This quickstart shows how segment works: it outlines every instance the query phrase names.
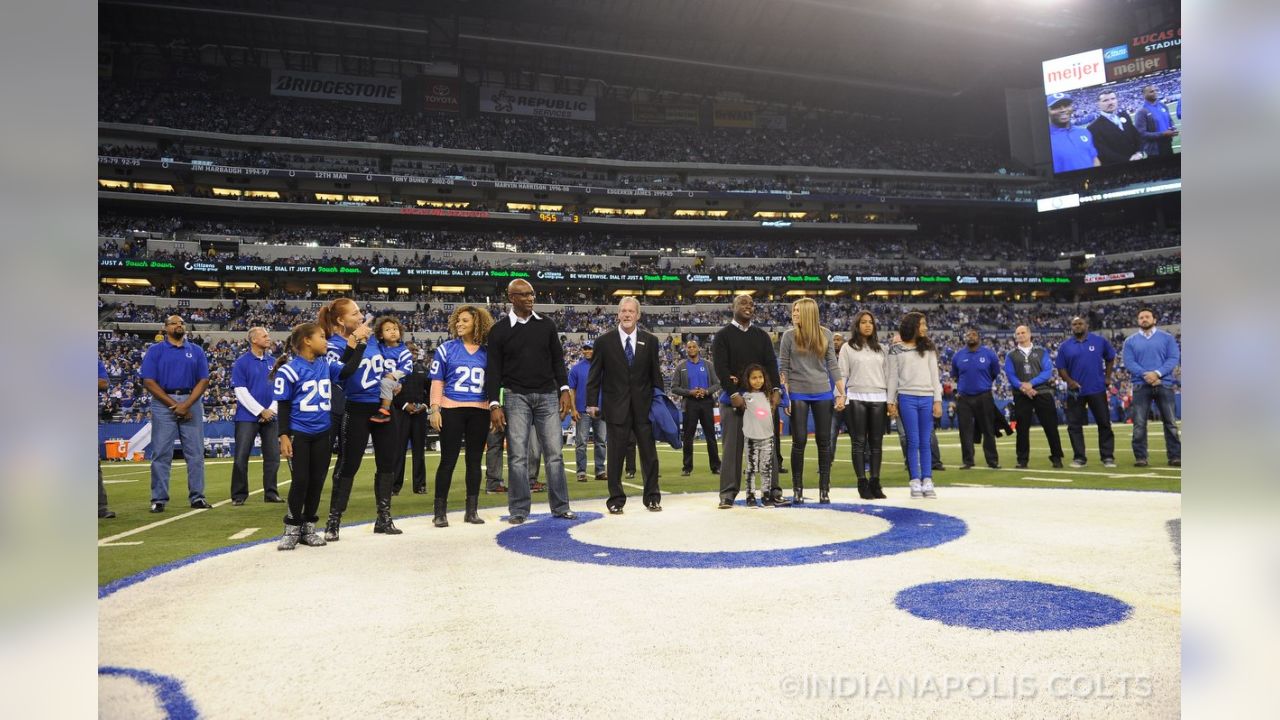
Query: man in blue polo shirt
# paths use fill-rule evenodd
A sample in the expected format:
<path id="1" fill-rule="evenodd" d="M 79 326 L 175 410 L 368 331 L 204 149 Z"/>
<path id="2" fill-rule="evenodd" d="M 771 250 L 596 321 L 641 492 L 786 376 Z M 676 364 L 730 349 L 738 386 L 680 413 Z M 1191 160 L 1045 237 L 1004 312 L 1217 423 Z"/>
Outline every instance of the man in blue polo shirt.
<path id="1" fill-rule="evenodd" d="M 694 338 L 685 343 L 686 359 L 680 361 L 675 367 L 671 389 L 672 393 L 683 398 L 683 425 L 682 432 L 683 454 L 682 477 L 691 475 L 693 468 L 693 441 L 697 427 L 701 426 L 707 446 L 710 471 L 714 474 L 719 474 L 720 460 L 715 433 L 715 420 L 714 415 L 716 398 L 720 391 L 720 384 L 713 365 L 700 358 L 700 346 Z"/>
<path id="2" fill-rule="evenodd" d="M 985 461 L 990 468 L 999 469 L 999 458 L 995 438 L 995 420 L 996 410 L 992 393 L 993 384 L 1000 372 L 1000 363 L 997 354 L 989 347 L 981 344 L 977 328 L 971 327 L 964 332 L 965 347 L 956 352 L 952 361 L 952 375 L 957 381 L 957 395 L 956 406 L 962 453 L 962 470 L 974 467 L 975 453 L 974 442 L 975 426 L 981 438 Z"/>
<path id="3" fill-rule="evenodd" d="M 1163 424 L 1168 465 L 1180 467 L 1181 444 L 1176 418 L 1175 394 L 1173 390 L 1174 372 L 1180 362 L 1180 351 L 1176 339 L 1168 333 L 1155 328 L 1154 310 L 1142 308 L 1137 315 L 1139 331 L 1126 339 L 1123 348 L 1124 367 L 1130 372 L 1133 386 L 1132 397 L 1133 423 L 1132 446 L 1136 467 L 1148 466 L 1147 423 L 1152 401 L 1157 402 Z"/>
<path id="4" fill-rule="evenodd" d="M 249 349 L 234 362 L 231 373 L 231 380 L 237 403 L 235 417 L 235 450 L 231 480 L 231 496 L 233 505 L 243 505 L 249 495 L 248 466 L 255 438 L 260 436 L 263 465 L 264 501 L 270 503 L 284 502 L 278 493 L 277 476 L 280 460 L 279 437 L 271 373 L 274 358 L 267 351 L 272 347 L 272 340 L 264 327 L 253 327 L 248 332 Z"/>
<path id="5" fill-rule="evenodd" d="M 1088 330 L 1087 320 L 1077 315 L 1071 319 L 1072 335 L 1059 345 L 1055 364 L 1059 375 L 1067 384 L 1066 413 L 1069 439 L 1073 450 L 1072 467 L 1084 467 L 1087 463 L 1083 428 L 1091 411 L 1098 429 L 1099 450 L 1103 467 L 1114 468 L 1114 435 L 1111 424 L 1107 400 L 1107 389 L 1111 383 L 1116 353 L 1110 342 Z"/>
<path id="6" fill-rule="evenodd" d="M 588 339 L 581 345 L 582 357 L 570 370 L 568 376 L 568 384 L 574 395 L 576 408 L 579 415 L 575 429 L 575 455 L 578 481 L 585 482 L 589 480 L 587 469 L 587 446 L 589 439 L 593 439 L 595 479 L 600 480 L 606 479 L 606 429 L 603 417 L 592 417 L 585 411 L 588 406 L 600 407 L 601 403 L 600 396 L 588 403 L 587 390 L 587 383 L 591 362 L 594 352 L 592 340 Z"/>
<path id="7" fill-rule="evenodd" d="M 1053 166 L 1054 172 L 1064 172 L 1101 166 L 1091 133 L 1087 127 L 1073 126 L 1072 121 L 1074 107 L 1072 97 L 1063 93 L 1055 93 L 1046 97 L 1050 125 L 1049 132 L 1051 144 Z"/>
<path id="8" fill-rule="evenodd" d="M 191 508 L 208 510 L 212 507 L 204 498 L 203 409 L 201 398 L 209 383 L 208 357 L 200 346 L 185 341 L 185 323 L 179 315 L 167 317 L 164 327 L 164 339 L 148 347 L 141 364 L 140 373 L 144 387 L 154 396 L 151 404 L 153 457 L 151 465 L 151 513 L 162 513 L 169 500 L 169 483 L 174 440 L 180 436 L 183 454 L 187 467 L 187 481 Z"/>

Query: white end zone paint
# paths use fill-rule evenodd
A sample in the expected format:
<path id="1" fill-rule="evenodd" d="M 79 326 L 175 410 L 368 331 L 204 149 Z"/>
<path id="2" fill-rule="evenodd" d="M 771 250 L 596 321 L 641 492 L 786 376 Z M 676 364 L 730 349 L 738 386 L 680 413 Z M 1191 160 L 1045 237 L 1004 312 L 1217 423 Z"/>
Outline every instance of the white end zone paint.
<path id="1" fill-rule="evenodd" d="M 488 524 L 434 529 L 426 516 L 398 521 L 404 536 L 374 536 L 368 524 L 345 528 L 341 542 L 280 554 L 270 542 L 207 558 L 121 589 L 99 600 L 100 664 L 149 670 L 179 679 L 203 718 L 282 717 L 297 713 L 299 703 L 338 718 L 376 714 L 400 717 L 577 717 L 840 718 L 996 717 L 1161 718 L 1178 715 L 1180 700 L 1180 583 L 1165 523 L 1181 515 L 1179 494 L 1145 492 L 940 487 L 938 501 L 912 502 L 898 489 L 883 504 L 917 507 L 963 519 L 970 531 L 956 540 L 924 550 L 865 560 L 761 569 L 674 570 L 599 566 L 542 559 L 502 550 L 493 539 L 509 527 L 495 508 L 481 512 Z M 965 578 L 1036 580 L 1107 594 L 1134 606 L 1123 622 L 1088 630 L 1018 633 L 968 629 L 917 618 L 894 607 L 895 593 L 918 584 Z M 772 526 L 801 543 L 832 532 L 847 540 L 875 529 L 837 523 L 850 514 L 808 509 L 715 510 L 715 494 L 667 496 L 662 514 L 628 503 L 627 512 L 575 527 L 573 536 L 653 548 L 704 531 L 701 548 L 750 548 Z M 1040 683 L 1036 698 L 795 697 L 782 686 L 789 677 L 871 674 L 899 677 L 962 676 L 1032 677 Z M 1142 697 L 1055 697 L 1048 686 L 1053 677 L 1116 678 L 1148 675 L 1151 691 Z M 104 715 L 135 716 L 136 695 L 104 682 L 99 699 Z M 603 512 L 603 500 L 575 502 L 575 510 Z M 835 490 L 835 502 L 859 503 L 852 491 Z M 815 528 L 795 528 L 789 511 Z"/>

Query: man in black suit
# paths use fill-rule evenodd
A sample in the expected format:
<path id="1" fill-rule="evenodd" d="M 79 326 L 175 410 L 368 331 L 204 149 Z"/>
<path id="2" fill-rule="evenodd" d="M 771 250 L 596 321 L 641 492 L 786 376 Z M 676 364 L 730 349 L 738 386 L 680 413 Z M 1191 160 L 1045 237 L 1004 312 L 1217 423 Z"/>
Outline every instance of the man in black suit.
<path id="1" fill-rule="evenodd" d="M 607 428 L 606 467 L 609 496 L 607 506 L 611 514 L 622 514 L 626 500 L 622 479 L 626 439 L 634 434 L 639 454 L 644 485 L 643 502 L 650 511 L 661 511 L 656 446 L 649 418 L 655 388 L 664 388 L 656 336 L 638 328 L 640 305 L 635 297 L 624 297 L 618 305 L 618 329 L 605 333 L 594 341 L 594 353 L 588 375 L 587 399 L 601 398 Z M 601 408 L 588 406 L 587 410 L 594 418 L 599 416 Z"/>
<path id="2" fill-rule="evenodd" d="M 1099 115 L 1089 126 L 1100 161 L 1103 165 L 1115 164 L 1144 159 L 1145 155 L 1141 150 L 1142 139 L 1129 113 L 1118 108 L 1118 96 L 1114 90 L 1104 90 L 1098 93 L 1097 106 Z"/>
<path id="3" fill-rule="evenodd" d="M 392 489 L 394 494 L 398 494 L 404 485 L 405 465 L 404 448 L 408 445 L 412 450 L 412 485 L 414 494 L 427 494 L 427 487 L 424 451 L 426 443 L 429 405 L 427 363 L 415 362 L 411 373 L 402 379 L 402 388 L 393 401 L 393 424 L 396 432 L 398 453 Z"/>

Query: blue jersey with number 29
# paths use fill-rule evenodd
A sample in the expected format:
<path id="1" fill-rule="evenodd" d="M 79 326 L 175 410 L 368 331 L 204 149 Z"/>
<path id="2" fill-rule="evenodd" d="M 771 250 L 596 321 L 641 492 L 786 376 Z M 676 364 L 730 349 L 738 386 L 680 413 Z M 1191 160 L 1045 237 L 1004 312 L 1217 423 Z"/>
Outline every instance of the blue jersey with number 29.
<path id="1" fill-rule="evenodd" d="M 343 366 L 333 362 L 326 356 L 321 356 L 310 362 L 301 357 L 296 356 L 279 368 L 275 374 L 273 398 L 277 403 L 290 403 L 289 426 L 295 432 L 314 434 L 324 432 L 331 427 L 330 415 L 333 385 L 337 383 Z"/>
<path id="2" fill-rule="evenodd" d="M 474 354 L 467 351 L 463 342 L 459 339 L 453 339 L 443 344 L 435 351 L 428 373 L 430 380 L 443 382 L 443 396 L 458 402 L 486 402 L 485 385 L 485 372 L 487 361 L 487 351 L 485 346 L 481 345 Z"/>

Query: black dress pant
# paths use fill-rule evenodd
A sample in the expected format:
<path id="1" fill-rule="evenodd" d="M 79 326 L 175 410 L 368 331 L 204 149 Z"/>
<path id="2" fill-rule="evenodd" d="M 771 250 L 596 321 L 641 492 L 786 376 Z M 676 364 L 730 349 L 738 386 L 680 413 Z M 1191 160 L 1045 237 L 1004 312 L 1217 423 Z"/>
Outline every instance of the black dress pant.
<path id="1" fill-rule="evenodd" d="M 1038 419 L 1044 430 L 1050 449 L 1050 460 L 1061 460 L 1063 454 L 1058 427 L 1058 419 L 1055 403 L 1051 393 L 1038 393 L 1031 399 L 1018 390 L 1014 392 L 1014 407 L 1016 422 L 1016 451 L 1018 464 L 1025 464 L 1029 463 L 1030 443 L 1030 433 L 1033 416 Z"/>
<path id="2" fill-rule="evenodd" d="M 626 438 L 631 436 L 634 430 L 634 446 L 639 453 L 640 467 L 643 478 L 643 502 L 648 505 L 660 502 L 661 498 L 658 479 L 659 465 L 651 424 L 646 420 L 643 424 L 619 423 L 607 423 L 606 464 L 606 471 L 609 494 L 607 505 L 614 508 L 622 508 L 626 502 L 626 497 L 622 482 L 624 458 L 627 449 L 626 444 L 613 442 L 612 438 Z"/>
<path id="3" fill-rule="evenodd" d="M 253 421 L 238 421 L 234 422 L 235 448 L 231 478 L 231 499 L 236 500 L 246 500 L 249 494 L 248 467 L 255 436 L 261 438 L 261 451 L 263 462 L 263 488 L 266 495 L 278 495 L 278 470 L 280 463 L 278 424 L 274 419 L 270 422 L 264 423 Z"/>
<path id="4" fill-rule="evenodd" d="M 1106 391 L 1089 395 L 1069 394 L 1066 403 L 1066 413 L 1069 439 L 1073 450 L 1073 458 L 1082 462 L 1087 460 L 1083 426 L 1087 425 L 1088 415 L 1092 411 L 1098 431 L 1099 454 L 1103 461 L 1114 460 L 1115 440 L 1110 418 Z"/>
<path id="5" fill-rule="evenodd" d="M 489 410 L 471 407 L 442 409 L 441 444 L 441 454 L 436 476 L 435 499 L 447 500 L 453 474 L 465 441 L 465 477 L 466 497 L 479 496 L 482 472 L 482 458 L 485 452 L 490 422 Z"/>
<path id="6" fill-rule="evenodd" d="M 321 433 L 311 434 L 296 432 L 292 434 L 293 457 L 289 462 L 292 479 L 287 499 L 288 513 L 285 518 L 285 524 L 294 525 L 318 521 L 318 508 L 322 498 L 322 493 L 329 467 L 331 452 L 331 433 L 327 430 Z"/>
<path id="7" fill-rule="evenodd" d="M 715 400 L 710 396 L 700 399 L 686 398 L 685 402 L 682 431 L 683 455 L 683 471 L 693 471 L 693 443 L 697 426 L 701 426 L 707 445 L 710 469 L 714 473 L 719 471 L 720 461 L 716 439 L 714 414 Z"/>
<path id="8" fill-rule="evenodd" d="M 975 465 L 975 437 L 981 442 L 987 466 L 995 466 L 999 462 L 995 433 L 995 407 L 992 393 L 988 391 L 974 395 L 958 395 L 956 404 L 963 465 Z"/>
<path id="9" fill-rule="evenodd" d="M 405 447 L 409 448 L 412 454 L 412 487 L 415 491 L 427 489 L 426 477 L 425 456 L 428 416 L 425 412 L 412 414 L 396 409 L 393 413 L 393 422 L 396 426 L 397 432 L 396 446 L 398 450 L 395 477 L 392 485 L 393 493 L 397 493 L 403 488 L 405 472 Z"/>

